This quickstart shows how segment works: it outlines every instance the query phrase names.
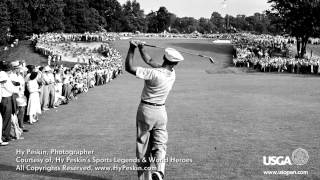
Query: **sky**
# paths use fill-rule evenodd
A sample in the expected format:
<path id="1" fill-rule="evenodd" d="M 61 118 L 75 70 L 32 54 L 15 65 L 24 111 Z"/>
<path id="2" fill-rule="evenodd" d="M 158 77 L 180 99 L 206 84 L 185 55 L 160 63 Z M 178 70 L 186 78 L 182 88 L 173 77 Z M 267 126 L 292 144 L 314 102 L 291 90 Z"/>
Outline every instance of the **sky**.
<path id="1" fill-rule="evenodd" d="M 137 0 L 140 4 L 141 8 L 144 9 L 145 15 L 152 11 L 150 10 L 157 11 L 160 6 L 165 6 L 169 12 L 173 13 L 179 17 L 186 17 L 184 16 L 198 18 L 202 17 L 209 18 L 211 17 L 212 12 L 216 11 L 223 15 L 228 14 L 234 16 L 239 14 L 243 14 L 247 16 L 250 16 L 257 12 L 261 13 L 262 12 L 270 8 L 270 4 L 268 4 L 266 0 Z M 117 0 L 123 5 L 127 0 Z M 225 1 L 227 5 L 224 5 L 223 1 Z"/>

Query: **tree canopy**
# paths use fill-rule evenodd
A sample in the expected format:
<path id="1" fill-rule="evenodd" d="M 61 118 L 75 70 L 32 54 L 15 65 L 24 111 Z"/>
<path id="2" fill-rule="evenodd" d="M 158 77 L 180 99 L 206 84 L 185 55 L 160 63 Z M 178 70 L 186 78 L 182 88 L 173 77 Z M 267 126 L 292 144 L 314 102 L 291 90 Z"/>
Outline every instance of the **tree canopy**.
<path id="1" fill-rule="evenodd" d="M 122 5 L 116 0 L 11 0 L 2 0 L 0 3 L 0 44 L 7 42 L 7 34 L 10 33 L 17 38 L 22 38 L 33 33 L 56 32 L 90 32 L 99 30 L 103 28 L 108 31 L 117 32 L 134 32 L 138 31 L 142 32 L 159 33 L 165 31 L 177 33 L 191 33 L 195 31 L 202 33 L 248 32 L 276 34 L 289 33 L 292 35 L 307 38 L 306 34 L 310 35 L 319 36 L 319 27 L 314 25 L 319 23 L 319 1 L 315 0 L 308 1 L 294 0 L 268 0 L 272 5 L 272 10 L 267 13 L 256 13 L 252 16 L 238 15 L 234 17 L 230 15 L 223 17 L 220 13 L 213 11 L 210 17 L 196 19 L 192 17 L 178 17 L 173 13 L 168 11 L 167 7 L 160 7 L 157 11 L 153 11 L 146 14 L 140 6 L 139 2 L 135 0 L 128 1 Z M 302 36 L 301 32 L 305 33 Z"/>
<path id="2" fill-rule="evenodd" d="M 298 56 L 303 57 L 306 51 L 306 45 L 310 37 L 319 36 L 320 26 L 320 0 L 310 0 L 306 1 L 298 0 L 270 0 L 267 2 L 272 3 L 272 8 L 269 14 L 271 14 L 275 17 L 279 18 L 278 24 L 282 27 L 284 31 L 292 36 L 296 37 L 298 43 L 297 44 Z"/>
<path id="3" fill-rule="evenodd" d="M 145 32 L 146 28 L 145 18 L 144 15 L 144 11 L 140 8 L 140 4 L 135 0 L 131 1 L 127 1 L 126 4 L 123 5 L 123 31 L 130 32 L 134 32 L 138 31 L 141 32 Z"/>
<path id="4" fill-rule="evenodd" d="M 10 18 L 7 5 L 5 2 L 1 1 L 0 2 L 0 44 L 5 44 L 7 40 L 7 36 L 8 30 L 10 26 Z"/>

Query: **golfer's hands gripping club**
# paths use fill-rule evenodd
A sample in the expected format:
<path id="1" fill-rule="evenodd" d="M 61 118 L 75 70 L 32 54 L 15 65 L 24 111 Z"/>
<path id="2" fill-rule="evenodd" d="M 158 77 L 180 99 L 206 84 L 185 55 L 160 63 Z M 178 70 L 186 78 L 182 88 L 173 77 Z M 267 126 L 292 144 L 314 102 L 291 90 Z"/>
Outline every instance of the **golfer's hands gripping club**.
<path id="1" fill-rule="evenodd" d="M 134 49 L 138 46 L 134 40 L 132 40 L 128 43 L 130 44 L 130 48 L 133 48 Z"/>
<path id="2" fill-rule="evenodd" d="M 138 40 L 131 40 L 130 42 L 130 46 L 132 46 L 142 48 L 146 43 L 146 42 Z"/>

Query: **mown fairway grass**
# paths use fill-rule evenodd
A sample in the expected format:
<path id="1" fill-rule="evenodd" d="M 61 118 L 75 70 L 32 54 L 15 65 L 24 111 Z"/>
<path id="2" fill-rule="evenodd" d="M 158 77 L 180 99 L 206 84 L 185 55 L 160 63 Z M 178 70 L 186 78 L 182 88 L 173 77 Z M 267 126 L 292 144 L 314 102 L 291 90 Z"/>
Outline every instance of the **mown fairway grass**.
<path id="1" fill-rule="evenodd" d="M 166 169 L 166 179 L 209 179 L 270 180 L 312 179 L 316 180 L 320 179 L 320 158 L 319 149 L 320 138 L 319 134 L 320 128 L 320 90 L 319 77 L 288 74 L 243 73 L 232 68 L 224 68 L 230 61 L 230 54 L 221 54 L 217 51 L 221 46 L 215 47 L 210 51 L 210 41 L 202 40 L 146 40 L 152 44 L 173 47 L 179 49 L 196 52 L 215 57 L 217 64 L 213 65 L 201 58 L 185 55 L 185 61 L 178 66 L 176 70 L 177 76 L 176 83 L 166 103 L 169 118 L 168 127 L 169 134 L 168 151 L 168 157 L 192 159 L 192 163 L 168 163 Z M 0 179 L 136 179 L 135 171 L 91 171 L 27 172 L 16 171 L 16 149 L 37 149 L 48 150 L 52 148 L 59 149 L 80 149 L 95 150 L 94 156 L 102 158 L 135 158 L 135 117 L 143 82 L 126 73 L 106 86 L 97 87 L 82 95 L 76 100 L 67 105 L 43 114 L 39 122 L 33 126 L 28 126 L 31 132 L 25 134 L 25 140 L 12 142 L 9 146 L 0 148 Z M 307 165 L 301 166 L 276 166 L 272 167 L 264 166 L 262 162 L 262 157 L 271 155 L 278 156 L 291 156 L 292 151 L 300 147 L 306 149 L 309 153 L 309 161 Z M 263 170 L 304 170 L 309 171 L 309 176 L 298 175 L 290 176 L 263 175 Z M 128 46 L 128 41 L 118 41 L 113 43 L 125 58 Z M 151 56 L 161 62 L 162 50 L 147 48 Z M 107 166 L 120 165 L 116 163 L 95 164 L 91 163 L 81 163 L 79 164 L 68 164 L 73 166 L 80 165 Z M 141 59 L 137 53 L 136 59 L 137 65 L 144 65 Z M 20 56 L 36 56 L 31 51 Z M 229 52 L 227 45 L 220 52 Z M 62 165 L 53 162 L 52 165 Z M 127 166 L 135 164 L 130 162 Z"/>

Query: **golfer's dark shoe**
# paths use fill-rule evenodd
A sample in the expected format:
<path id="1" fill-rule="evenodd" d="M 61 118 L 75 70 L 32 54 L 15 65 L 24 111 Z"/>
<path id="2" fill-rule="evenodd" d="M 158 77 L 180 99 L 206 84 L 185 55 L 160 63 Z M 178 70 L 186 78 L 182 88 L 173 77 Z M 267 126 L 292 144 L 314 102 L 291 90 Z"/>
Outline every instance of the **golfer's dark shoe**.
<path id="1" fill-rule="evenodd" d="M 163 180 L 163 174 L 161 172 L 157 171 L 155 172 L 153 172 L 152 175 L 152 180 Z"/>

